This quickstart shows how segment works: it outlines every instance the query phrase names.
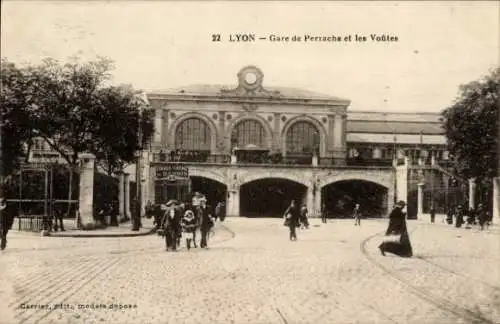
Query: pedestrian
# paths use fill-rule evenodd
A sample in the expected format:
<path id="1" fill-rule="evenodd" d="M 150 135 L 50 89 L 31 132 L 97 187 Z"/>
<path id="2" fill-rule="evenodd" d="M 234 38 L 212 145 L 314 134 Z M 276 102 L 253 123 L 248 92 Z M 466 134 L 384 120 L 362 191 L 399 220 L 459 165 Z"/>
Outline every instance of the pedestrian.
<path id="1" fill-rule="evenodd" d="M 435 223 L 435 219 L 436 213 L 434 206 L 435 205 L 432 205 L 430 211 L 430 219 L 431 223 Z"/>
<path id="2" fill-rule="evenodd" d="M 455 211 L 455 205 L 454 207 L 453 205 L 449 207 L 447 212 L 446 223 L 450 225 L 453 224 L 453 220 Z"/>
<path id="3" fill-rule="evenodd" d="M 150 219 L 154 214 L 155 209 L 151 201 L 149 199 L 145 207 L 145 214 L 146 218 Z"/>
<path id="4" fill-rule="evenodd" d="M 3 198 L 5 197 L 0 197 L 0 241 L 1 239 L 0 245 L 0 249 L 3 250 L 6 248 L 7 244 L 7 235 L 13 224 L 13 220 L 14 220 L 13 216 L 7 208 L 7 204 L 5 199 Z"/>
<path id="5" fill-rule="evenodd" d="M 458 205 L 457 208 L 455 222 L 455 227 L 460 229 L 464 222 L 464 209 L 462 205 Z"/>
<path id="6" fill-rule="evenodd" d="M 221 220 L 219 221 L 223 222 L 226 216 L 226 212 L 225 203 L 222 201 L 218 203 L 215 209 L 215 218 Z"/>
<path id="7" fill-rule="evenodd" d="M 412 257 L 413 253 L 406 222 L 406 214 L 402 210 L 406 204 L 404 201 L 398 201 L 389 216 L 389 224 L 384 237 L 384 241 L 379 246 L 379 250 L 384 257 L 386 253 L 391 253 L 403 257 Z"/>
<path id="8" fill-rule="evenodd" d="M 302 228 L 308 229 L 309 227 L 308 216 L 308 212 L 307 205 L 305 204 L 303 204 L 300 210 L 300 220 L 301 228 L 304 229 Z"/>
<path id="9" fill-rule="evenodd" d="M 295 202 L 295 200 L 292 200 L 289 206 L 286 210 L 284 214 L 285 220 L 285 225 L 290 228 L 288 229 L 290 230 L 289 237 L 290 241 L 296 241 L 297 239 L 296 230 L 298 223 L 299 225 L 300 212 L 298 207 Z"/>
<path id="10" fill-rule="evenodd" d="M 189 251 L 191 248 L 191 243 L 193 242 L 194 236 L 197 226 L 196 220 L 194 214 L 195 213 L 191 210 L 186 210 L 184 214 L 184 216 L 182 220 L 182 226 L 184 234 L 186 241 L 186 246 Z"/>
<path id="11" fill-rule="evenodd" d="M 477 211 L 478 222 L 479 224 L 480 230 L 483 230 L 485 225 L 487 225 L 488 220 L 489 216 L 486 211 L 483 204 L 481 202 L 478 206 Z"/>
<path id="12" fill-rule="evenodd" d="M 356 204 L 354 209 L 353 212 L 353 217 L 355 220 L 355 226 L 361 225 L 360 220 L 361 222 L 361 215 L 360 208 L 360 204 Z"/>
<path id="13" fill-rule="evenodd" d="M 178 236 L 178 231 L 180 227 L 181 218 L 180 211 L 177 201 L 171 199 L 166 205 L 166 210 L 164 216 L 163 225 L 165 237 L 166 249 L 168 251 L 170 250 L 175 251 L 177 250 Z"/>
<path id="14" fill-rule="evenodd" d="M 61 206 L 59 206 L 55 205 L 55 201 L 53 201 L 54 207 L 53 206 L 54 218 L 54 231 L 58 232 L 57 231 L 58 229 L 61 231 L 65 231 L 63 217 L 63 212 Z M 58 224 L 59 221 L 59 226 Z"/>
<path id="15" fill-rule="evenodd" d="M 322 223 L 326 224 L 327 222 L 327 216 L 328 218 L 326 206 L 323 202 L 321 212 Z"/>
<path id="16" fill-rule="evenodd" d="M 200 200 L 200 205 L 199 207 L 201 220 L 200 218 L 200 226 L 201 238 L 200 247 L 203 248 L 208 248 L 208 235 L 210 231 L 214 224 L 214 221 L 213 216 L 210 209 L 206 204 L 206 199 L 204 198 Z"/>

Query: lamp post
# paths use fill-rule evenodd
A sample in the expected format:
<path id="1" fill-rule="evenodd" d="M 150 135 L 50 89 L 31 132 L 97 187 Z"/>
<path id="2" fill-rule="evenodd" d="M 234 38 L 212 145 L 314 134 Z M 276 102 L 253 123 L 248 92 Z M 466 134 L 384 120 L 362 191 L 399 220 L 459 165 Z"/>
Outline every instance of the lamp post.
<path id="1" fill-rule="evenodd" d="M 141 159 L 143 143 L 143 137 L 141 125 L 142 121 L 142 109 L 143 105 L 139 103 L 139 109 L 138 132 L 138 149 L 136 153 L 136 199 L 135 210 L 134 215 L 132 219 L 132 231 L 139 231 L 140 227 L 140 221 L 142 206 L 141 177 L 142 179 L 141 172 Z"/>
<path id="2" fill-rule="evenodd" d="M 141 159 L 141 150 L 138 150 L 136 154 L 136 195 L 135 199 L 136 201 L 135 206 L 135 210 L 133 214 L 132 223 L 132 231 L 138 231 L 140 227 L 141 207 L 142 198 L 141 185 L 141 169 L 140 165 Z M 139 135 L 139 138 L 143 137 Z"/>

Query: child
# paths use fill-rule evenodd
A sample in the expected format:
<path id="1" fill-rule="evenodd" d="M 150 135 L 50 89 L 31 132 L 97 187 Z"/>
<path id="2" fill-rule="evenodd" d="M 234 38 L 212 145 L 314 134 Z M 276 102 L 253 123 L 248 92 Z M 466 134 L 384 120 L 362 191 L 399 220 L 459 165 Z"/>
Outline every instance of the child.
<path id="1" fill-rule="evenodd" d="M 193 211 L 189 210 L 188 209 L 185 213 L 181 223 L 186 239 L 186 245 L 188 250 L 190 250 L 191 246 L 191 242 L 193 241 L 195 232 L 197 227 L 197 222 L 194 215 Z"/>
<path id="2" fill-rule="evenodd" d="M 358 204 L 356 204 L 353 213 L 353 217 L 355 220 L 355 226 L 361 226 L 361 218 L 360 205 Z"/>

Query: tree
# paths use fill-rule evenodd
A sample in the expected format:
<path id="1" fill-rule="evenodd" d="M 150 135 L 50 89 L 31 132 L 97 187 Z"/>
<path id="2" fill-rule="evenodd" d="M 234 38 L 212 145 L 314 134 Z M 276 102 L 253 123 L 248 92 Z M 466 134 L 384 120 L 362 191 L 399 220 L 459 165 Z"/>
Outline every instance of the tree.
<path id="1" fill-rule="evenodd" d="M 497 68 L 488 75 L 478 81 L 474 81 L 460 87 L 460 93 L 454 104 L 442 112 L 442 119 L 450 153 L 454 158 L 456 173 L 465 178 L 476 178 L 481 181 L 498 176 L 499 140 L 498 141 L 499 115 L 499 109 L 498 105 L 500 94 L 500 68 Z"/>
<path id="2" fill-rule="evenodd" d="M 138 93 L 129 86 L 103 88 L 100 93 L 100 100 L 103 107 L 103 112 L 101 116 L 101 124 L 106 127 L 100 128 L 99 140 L 95 149 L 95 154 L 98 158 L 99 162 L 103 165 L 108 175 L 112 175 L 113 173 L 122 172 L 126 165 L 135 161 L 136 153 L 144 148 L 150 140 L 154 133 L 154 110 L 148 107 L 146 103 L 140 98 Z M 142 134 L 142 143 L 139 143 L 139 130 Z"/>
<path id="3" fill-rule="evenodd" d="M 33 136 L 28 122 L 30 113 L 28 108 L 33 97 L 33 89 L 31 80 L 24 71 L 5 59 L 2 59 L 1 63 L 0 82 L 0 121 L 1 125 L 0 130 L 1 145 L 0 150 L 0 174 L 2 186 L 7 183 L 9 176 L 18 168 L 20 159 L 27 157 L 30 153 L 25 151 L 23 146 L 28 143 Z"/>

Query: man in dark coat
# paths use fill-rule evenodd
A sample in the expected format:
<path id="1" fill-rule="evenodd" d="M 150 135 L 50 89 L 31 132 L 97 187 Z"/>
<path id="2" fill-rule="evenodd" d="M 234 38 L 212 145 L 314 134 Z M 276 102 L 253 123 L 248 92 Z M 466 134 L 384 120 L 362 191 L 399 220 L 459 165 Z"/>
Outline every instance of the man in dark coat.
<path id="1" fill-rule="evenodd" d="M 458 205 L 457 208 L 455 224 L 456 229 L 457 228 L 461 228 L 464 222 L 464 218 L 465 214 L 464 209 L 462 205 Z"/>
<path id="2" fill-rule="evenodd" d="M 387 236 L 393 236 L 400 235 L 399 241 L 395 242 L 384 242 L 380 244 L 379 248 L 383 256 L 387 252 L 400 256 L 405 257 L 412 257 L 413 255 L 412 247 L 409 238 L 406 222 L 406 214 L 402 210 L 405 205 L 405 201 L 399 201 L 391 212 L 389 216 L 389 224 L 385 234 Z"/>
<path id="3" fill-rule="evenodd" d="M 176 251 L 178 243 L 179 231 L 181 227 L 180 224 L 182 217 L 180 208 L 176 201 L 169 201 L 166 205 L 167 209 L 166 209 L 163 222 L 163 226 L 165 233 L 165 237 L 166 247 L 167 251 L 170 250 Z"/>
<path id="4" fill-rule="evenodd" d="M 300 218 L 300 211 L 299 207 L 295 202 L 295 200 L 292 200 L 289 206 L 285 212 L 285 223 L 289 228 L 290 232 L 290 236 L 289 237 L 291 241 L 295 241 L 297 240 L 296 229 L 298 227 Z"/>
<path id="5" fill-rule="evenodd" d="M 328 212 L 325 204 L 322 204 L 321 213 L 322 224 L 323 223 L 327 223 L 328 214 L 327 216 L 327 214 Z"/>
<path id="6" fill-rule="evenodd" d="M 209 206 L 207 205 L 206 204 L 206 200 L 202 200 L 199 209 L 200 220 L 199 221 L 200 226 L 201 238 L 200 247 L 203 248 L 208 248 L 208 234 L 211 228 L 213 227 L 214 223 L 212 212 Z"/>
<path id="7" fill-rule="evenodd" d="M 477 211 L 477 216 L 480 229 L 483 230 L 485 225 L 487 225 L 488 219 L 489 221 L 489 216 L 487 212 L 482 203 L 481 202 L 478 206 Z"/>

